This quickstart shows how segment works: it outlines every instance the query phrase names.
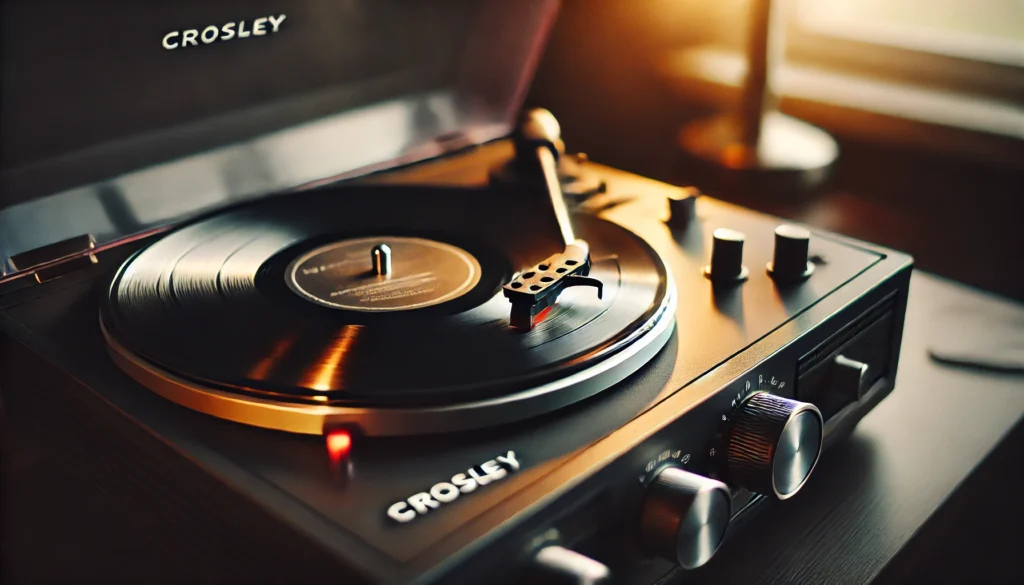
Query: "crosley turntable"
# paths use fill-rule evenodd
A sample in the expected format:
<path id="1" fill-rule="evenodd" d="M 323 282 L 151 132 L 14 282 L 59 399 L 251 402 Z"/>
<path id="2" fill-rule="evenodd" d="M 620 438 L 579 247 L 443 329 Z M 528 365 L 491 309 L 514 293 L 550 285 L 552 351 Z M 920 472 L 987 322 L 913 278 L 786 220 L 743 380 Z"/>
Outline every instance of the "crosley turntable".
<path id="1" fill-rule="evenodd" d="M 139 138 L 96 136 L 97 147 L 4 170 L 4 182 L 16 193 L 0 212 L 5 269 L 0 285 L 3 360 L 0 375 L 7 432 L 4 519 L 6 576 L 18 582 L 75 579 L 159 582 L 532 583 L 658 582 L 700 568 L 761 503 L 795 496 L 832 445 L 893 388 L 911 263 L 906 256 L 832 234 L 817 232 L 568 155 L 550 113 L 519 108 L 555 5 L 541 0 L 512 7 L 494 2 L 442 2 L 426 33 L 417 9 L 402 14 L 382 5 L 325 12 L 313 1 L 292 4 L 272 34 L 250 43 L 202 43 L 202 23 L 220 21 L 222 14 L 158 15 L 141 20 L 157 41 L 151 58 L 237 59 L 253 45 L 268 58 L 299 63 L 310 47 L 287 36 L 326 34 L 322 19 L 361 23 L 360 38 L 345 40 L 371 53 L 387 40 L 405 48 L 412 65 L 382 74 L 340 55 L 351 76 L 330 90 L 229 107 L 214 120 L 193 119 Z M 190 52 L 160 49 L 161 31 L 199 40 Z"/>

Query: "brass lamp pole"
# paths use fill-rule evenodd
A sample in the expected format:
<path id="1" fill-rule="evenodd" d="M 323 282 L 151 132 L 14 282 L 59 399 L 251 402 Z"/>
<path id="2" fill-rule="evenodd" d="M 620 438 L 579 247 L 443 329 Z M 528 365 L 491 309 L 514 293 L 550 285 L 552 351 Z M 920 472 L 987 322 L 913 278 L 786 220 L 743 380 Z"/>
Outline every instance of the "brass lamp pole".
<path id="1" fill-rule="evenodd" d="M 740 103 L 735 112 L 697 121 L 684 127 L 680 134 L 680 143 L 688 153 L 722 168 L 756 174 L 791 175 L 795 187 L 811 188 L 822 182 L 838 155 L 838 146 L 831 136 L 816 127 L 778 112 L 773 77 L 784 57 L 784 25 L 778 0 L 751 0 L 751 14 L 747 50 L 747 75 L 741 91 Z"/>

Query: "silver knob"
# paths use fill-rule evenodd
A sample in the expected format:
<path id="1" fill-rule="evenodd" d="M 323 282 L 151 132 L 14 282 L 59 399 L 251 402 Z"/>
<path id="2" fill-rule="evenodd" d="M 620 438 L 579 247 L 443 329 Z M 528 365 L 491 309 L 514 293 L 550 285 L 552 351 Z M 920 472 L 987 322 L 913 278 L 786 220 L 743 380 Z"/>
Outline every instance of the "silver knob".
<path id="1" fill-rule="evenodd" d="M 731 497 L 728 487 L 721 482 L 676 468 L 667 468 L 660 472 L 651 484 L 644 504 L 641 521 L 642 544 L 648 552 L 674 562 L 686 569 L 695 569 L 707 563 L 718 549 L 724 538 L 731 516 Z"/>
<path id="2" fill-rule="evenodd" d="M 382 243 L 375 246 L 371 249 L 371 260 L 373 273 L 379 276 L 386 276 L 390 274 L 392 269 L 392 253 L 391 248 L 387 245 Z"/>
<path id="3" fill-rule="evenodd" d="M 823 421 L 821 413 L 814 405 L 789 399 L 764 392 L 755 392 L 741 405 L 734 417 L 726 437 L 726 460 L 724 474 L 729 481 L 752 491 L 785 499 L 791 497 L 803 486 L 818 461 L 822 443 Z"/>

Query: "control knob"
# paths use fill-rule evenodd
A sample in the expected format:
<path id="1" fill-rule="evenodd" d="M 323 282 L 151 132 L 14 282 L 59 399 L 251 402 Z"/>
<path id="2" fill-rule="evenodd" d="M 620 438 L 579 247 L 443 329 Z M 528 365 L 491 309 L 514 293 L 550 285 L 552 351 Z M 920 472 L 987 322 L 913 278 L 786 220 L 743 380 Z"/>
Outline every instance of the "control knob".
<path id="1" fill-rule="evenodd" d="M 693 187 L 685 187 L 670 192 L 666 198 L 668 210 L 668 217 L 666 221 L 670 228 L 677 230 L 684 230 L 690 225 L 696 214 L 696 201 L 700 194 L 699 190 Z"/>
<path id="2" fill-rule="evenodd" d="M 641 532 L 642 544 L 648 552 L 674 562 L 685 569 L 694 569 L 706 563 L 717 551 L 725 535 L 731 516 L 731 496 L 728 487 L 721 482 L 676 468 L 666 468 L 658 474 L 649 487 L 641 518 Z"/>
<path id="3" fill-rule="evenodd" d="M 793 225 L 781 225 L 776 228 L 775 234 L 773 260 L 766 265 L 768 272 L 776 282 L 781 284 L 798 282 L 809 277 L 814 269 L 814 264 L 809 261 L 809 247 L 810 233 L 807 229 Z"/>
<path id="4" fill-rule="evenodd" d="M 704 269 L 704 275 L 711 280 L 714 285 L 726 285 L 740 282 L 748 278 L 748 270 L 743 264 L 743 249 L 745 237 L 743 233 L 736 230 L 725 228 L 719 228 L 713 231 L 713 242 L 710 263 Z"/>
<path id="5" fill-rule="evenodd" d="M 821 413 L 814 405 L 778 396 L 765 392 L 756 392 L 742 403 L 733 417 L 725 439 L 725 461 L 723 474 L 729 481 L 754 492 L 774 496 L 779 499 L 786 499 L 792 496 L 803 486 L 818 461 L 822 443 L 823 421 Z"/>

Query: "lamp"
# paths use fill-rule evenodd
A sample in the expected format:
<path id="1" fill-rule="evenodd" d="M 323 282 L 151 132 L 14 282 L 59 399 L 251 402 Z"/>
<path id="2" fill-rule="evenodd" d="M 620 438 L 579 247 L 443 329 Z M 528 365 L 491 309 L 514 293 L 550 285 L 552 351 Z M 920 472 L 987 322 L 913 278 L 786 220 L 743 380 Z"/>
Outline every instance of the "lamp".
<path id="1" fill-rule="evenodd" d="M 779 1 L 765 0 L 751 0 L 750 26 L 747 49 L 747 73 L 741 92 L 739 107 L 734 112 L 696 121 L 684 127 L 679 134 L 680 144 L 686 152 L 718 168 L 743 173 L 754 179 L 772 178 L 771 184 L 779 185 L 779 178 L 788 189 L 811 189 L 823 183 L 838 155 L 838 147 L 834 139 L 824 131 L 807 123 L 780 113 L 777 109 L 777 97 L 773 90 L 773 76 L 784 56 L 784 27 Z"/>

